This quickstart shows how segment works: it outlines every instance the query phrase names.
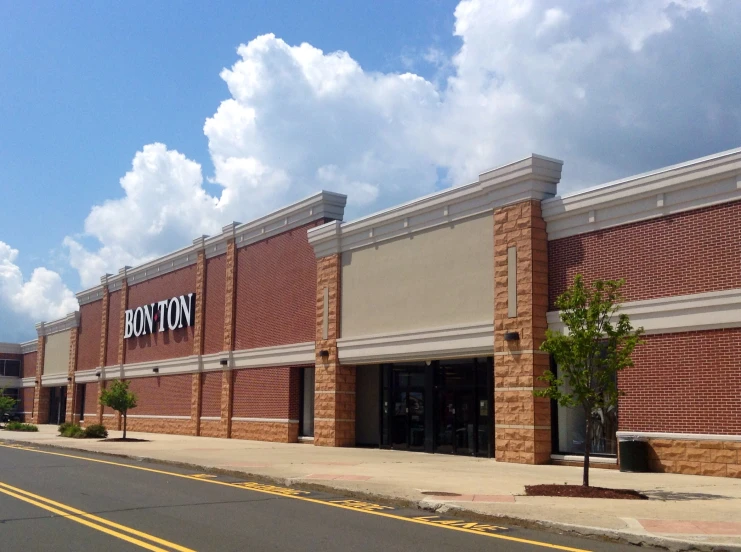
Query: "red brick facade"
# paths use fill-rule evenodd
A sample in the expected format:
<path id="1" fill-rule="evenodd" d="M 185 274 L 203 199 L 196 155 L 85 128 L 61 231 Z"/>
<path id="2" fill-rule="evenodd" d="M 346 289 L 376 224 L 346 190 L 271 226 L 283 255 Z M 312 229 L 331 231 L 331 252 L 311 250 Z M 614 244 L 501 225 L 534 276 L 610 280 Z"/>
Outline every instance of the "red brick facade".
<path id="1" fill-rule="evenodd" d="M 619 378 L 619 386 L 625 393 L 619 404 L 619 430 L 628 431 L 739 435 L 741 431 L 741 328 L 720 330 L 688 332 L 645 336 L 645 344 L 638 347 L 634 355 L 635 367 L 623 371 Z"/>
<path id="2" fill-rule="evenodd" d="M 80 307 L 80 324 L 78 328 L 78 340 L 77 361 L 76 370 L 87 370 L 99 367 L 101 339 L 101 325 L 102 301 L 96 301 L 94 302 L 85 304 Z"/>
<path id="3" fill-rule="evenodd" d="M 629 301 L 741 288 L 741 202 L 733 202 L 555 240 L 549 242 L 550 309 L 554 308 L 555 300 L 573 280 L 575 274 L 582 274 L 586 280 L 625 278 L 624 299 Z"/>
<path id="4" fill-rule="evenodd" d="M 108 325 L 105 366 L 113 366 L 119 364 L 119 345 L 121 326 L 120 322 L 121 304 L 121 291 L 114 291 L 109 294 L 108 319 Z"/>
<path id="5" fill-rule="evenodd" d="M 125 360 L 126 364 L 183 357 L 192 355 L 193 345 L 194 327 L 190 326 L 170 331 L 156 332 L 138 337 L 133 336 L 125 340 L 126 355 Z M 171 273 L 129 287 L 128 308 L 130 309 L 178 296 L 196 292 L 196 268 L 195 264 Z M 196 301 L 203 300 L 197 297 Z"/>
<path id="6" fill-rule="evenodd" d="M 19 394 L 19 398 L 21 402 L 20 408 L 22 412 L 26 413 L 25 419 L 30 422 L 31 414 L 34 410 L 34 405 L 35 387 L 26 387 L 21 389 L 21 391 Z"/>
<path id="7" fill-rule="evenodd" d="M 139 415 L 180 416 L 190 416 L 191 410 L 191 376 L 186 374 L 172 376 L 137 378 L 130 380 L 130 390 L 138 397 L 138 405 L 136 409 L 131 411 L 130 414 Z"/>
<path id="8" fill-rule="evenodd" d="M 307 230 L 317 224 L 303 226 L 249 246 L 237 249 L 235 350 L 314 341 L 316 280 L 316 259 L 312 248 L 307 241 Z"/>
<path id="9" fill-rule="evenodd" d="M 278 368 L 262 368 L 235 370 L 233 374 L 234 379 L 233 390 L 233 417 L 281 419 L 298 419 L 298 385 L 299 377 L 298 368 L 280 367 Z"/>
<path id="10" fill-rule="evenodd" d="M 217 372 L 207 372 L 202 374 L 201 393 L 201 417 L 221 417 L 221 401 L 222 371 Z"/>
<path id="11" fill-rule="evenodd" d="M 225 289 L 226 275 L 226 255 L 221 255 L 206 260 L 206 279 L 204 303 L 205 307 L 204 326 L 204 354 L 217 353 L 223 351 L 224 339 Z"/>

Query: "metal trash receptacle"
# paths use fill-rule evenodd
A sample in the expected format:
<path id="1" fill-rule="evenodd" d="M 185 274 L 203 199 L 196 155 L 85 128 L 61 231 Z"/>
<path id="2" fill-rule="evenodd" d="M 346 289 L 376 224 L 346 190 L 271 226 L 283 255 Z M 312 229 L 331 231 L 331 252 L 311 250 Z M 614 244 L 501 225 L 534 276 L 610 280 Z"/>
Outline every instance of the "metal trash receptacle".
<path id="1" fill-rule="evenodd" d="M 647 439 L 636 437 L 627 436 L 618 440 L 619 447 L 620 467 L 620 472 L 649 472 L 648 459 L 648 444 Z"/>

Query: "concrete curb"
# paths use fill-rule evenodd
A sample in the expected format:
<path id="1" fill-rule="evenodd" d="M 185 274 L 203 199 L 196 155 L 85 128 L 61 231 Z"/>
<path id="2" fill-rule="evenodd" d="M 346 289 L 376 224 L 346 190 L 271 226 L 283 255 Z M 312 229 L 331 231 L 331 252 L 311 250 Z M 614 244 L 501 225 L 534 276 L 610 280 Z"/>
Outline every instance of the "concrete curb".
<path id="1" fill-rule="evenodd" d="M 91 450 L 60 444 L 42 444 L 32 441 L 10 440 L 0 437 L 0 442 L 42 447 L 87 453 L 198 470 L 202 472 L 249 478 L 262 483 L 278 485 L 304 490 L 331 493 L 371 501 L 381 502 L 394 506 L 469 518 L 478 521 L 505 523 L 524 528 L 546 530 L 550 532 L 562 532 L 584 537 L 608 540 L 615 542 L 640 546 L 649 546 L 661 548 L 675 552 L 693 551 L 708 552 L 741 552 L 741 545 L 708 541 L 702 542 L 644 534 L 627 530 L 618 530 L 543 520 L 533 520 L 528 518 L 509 515 L 485 514 L 460 505 L 446 502 L 435 502 L 429 499 L 417 501 L 380 493 L 369 493 L 351 490 L 326 484 L 305 482 L 300 479 L 271 476 L 244 471 L 225 469 L 211 466 L 161 459 L 138 455 Z"/>

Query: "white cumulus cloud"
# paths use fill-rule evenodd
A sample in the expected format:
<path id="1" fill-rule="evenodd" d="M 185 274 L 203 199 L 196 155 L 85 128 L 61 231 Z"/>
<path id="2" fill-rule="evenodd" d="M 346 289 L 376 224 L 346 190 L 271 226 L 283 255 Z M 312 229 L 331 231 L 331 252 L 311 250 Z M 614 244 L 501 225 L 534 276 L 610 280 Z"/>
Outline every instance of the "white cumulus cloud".
<path id="1" fill-rule="evenodd" d="M 42 267 L 36 268 L 28 279 L 24 279 L 21 269 L 16 263 L 20 251 L 0 240 L 0 304 L 5 315 L 0 317 L 0 330 L 4 340 L 18 340 L 32 338 L 34 326 L 36 322 L 58 319 L 77 309 L 78 305 L 74 295 L 63 282 L 58 273 Z"/>
<path id="2" fill-rule="evenodd" d="M 468 183 L 485 170 L 536 152 L 566 160 L 561 191 L 568 191 L 741 145 L 741 74 L 737 70 L 741 17 L 736 0 L 617 0 L 609 2 L 510 0 L 464 0 L 456 7 L 453 34 L 461 44 L 453 52 L 431 47 L 418 61 L 439 71 L 433 80 L 411 73 L 382 73 L 366 70 L 347 52 L 325 52 L 307 43 L 292 45 L 269 33 L 239 46 L 234 64 L 220 72 L 228 92 L 203 127 L 214 172 L 205 176 L 199 163 L 160 143 L 145 145 L 133 158 L 131 170 L 121 178 L 122 195 L 91 208 L 82 234 L 65 238 L 68 255 L 84 286 L 96 285 L 101 275 L 187 245 L 196 235 L 216 233 L 231 220 L 245 221 L 324 188 L 349 194 L 348 218 L 418 197 L 446 185 Z M 218 187 L 207 192 L 204 180 Z"/>

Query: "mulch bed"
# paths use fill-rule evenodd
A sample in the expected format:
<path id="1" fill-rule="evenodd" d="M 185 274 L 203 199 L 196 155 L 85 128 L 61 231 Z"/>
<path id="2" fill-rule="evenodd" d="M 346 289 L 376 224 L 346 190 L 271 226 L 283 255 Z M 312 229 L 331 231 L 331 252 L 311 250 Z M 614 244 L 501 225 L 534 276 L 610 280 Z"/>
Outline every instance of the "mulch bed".
<path id="1" fill-rule="evenodd" d="M 129 438 L 109 438 L 101 440 L 101 442 L 150 442 L 150 440 L 143 439 Z"/>
<path id="2" fill-rule="evenodd" d="M 531 496 L 546 496 L 567 497 L 590 498 L 625 499 L 634 500 L 647 500 L 648 497 L 634 490 L 626 489 L 611 489 L 607 488 L 577 485 L 542 484 L 536 485 L 525 486 L 526 495 Z"/>

